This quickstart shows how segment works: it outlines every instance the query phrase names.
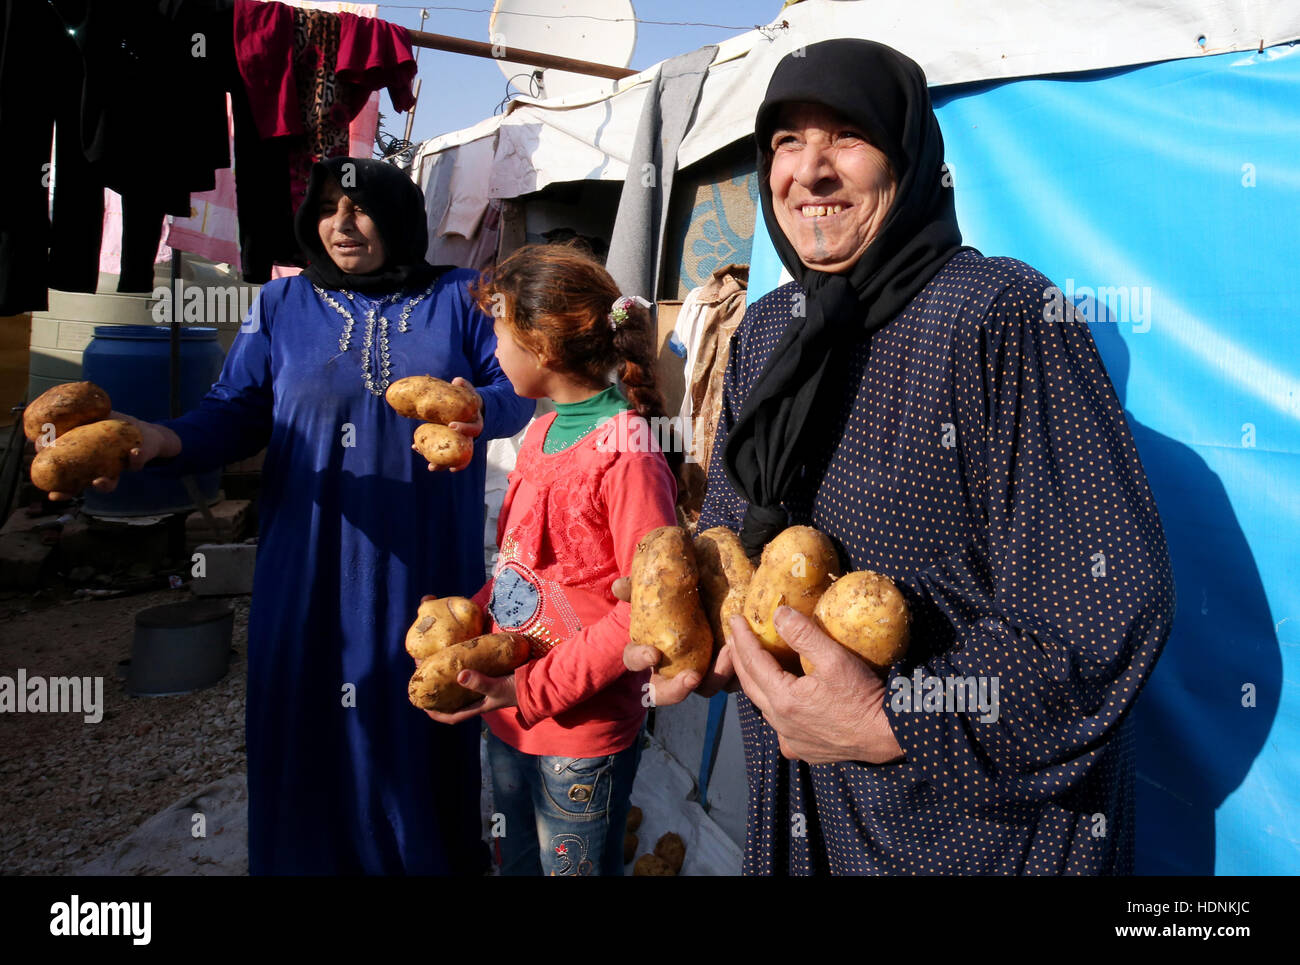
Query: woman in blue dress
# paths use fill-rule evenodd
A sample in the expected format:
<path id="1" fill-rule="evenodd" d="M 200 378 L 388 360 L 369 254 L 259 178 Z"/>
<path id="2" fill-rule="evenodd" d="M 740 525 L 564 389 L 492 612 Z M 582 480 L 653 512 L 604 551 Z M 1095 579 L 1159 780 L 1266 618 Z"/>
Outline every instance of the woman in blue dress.
<path id="1" fill-rule="evenodd" d="M 295 228 L 312 264 L 302 275 L 263 286 L 227 358 L 221 377 L 195 411 L 161 424 L 138 423 L 145 438 L 132 466 L 159 459 L 159 472 L 190 473 L 213 469 L 266 449 L 259 512 L 260 536 L 249 624 L 247 719 L 250 872 L 254 874 L 451 874 L 484 872 L 488 856 L 480 838 L 478 726 L 441 727 L 408 703 L 407 686 L 413 667 L 403 639 L 423 594 L 472 596 L 485 582 L 483 543 L 486 440 L 516 434 L 532 415 L 533 403 L 516 395 L 496 362 L 492 322 L 476 308 L 466 289 L 477 273 L 428 265 L 423 193 L 401 172 L 383 162 L 340 157 L 316 165 Z M 415 422 L 398 416 L 383 399 L 389 381 L 424 374 L 472 384 L 482 401 L 479 421 L 452 426 L 477 441 L 471 463 L 460 471 L 435 472 L 410 448 Z"/>

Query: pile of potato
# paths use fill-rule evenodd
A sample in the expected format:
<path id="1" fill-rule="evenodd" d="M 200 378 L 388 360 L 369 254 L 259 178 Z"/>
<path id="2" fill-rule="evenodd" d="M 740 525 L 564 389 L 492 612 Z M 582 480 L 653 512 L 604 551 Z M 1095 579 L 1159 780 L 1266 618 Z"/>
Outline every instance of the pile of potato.
<path id="1" fill-rule="evenodd" d="M 638 858 L 634 866 L 633 876 L 676 876 L 682 868 L 685 857 L 685 845 L 683 839 L 674 832 L 666 832 L 656 843 L 653 853 L 647 853 Z"/>
<path id="2" fill-rule="evenodd" d="M 742 614 L 761 643 L 787 670 L 814 670 L 779 636 L 774 623 L 775 612 L 782 603 L 812 618 L 825 632 L 882 673 L 906 652 L 910 623 L 906 602 L 890 579 L 868 570 L 841 575 L 838 554 L 828 538 L 810 526 L 788 527 L 765 547 L 757 569 L 746 556 L 738 537 L 726 527 L 711 528 L 691 541 L 682 528 L 670 526 L 651 531 L 637 546 L 631 573 L 631 638 L 634 643 L 653 646 L 666 655 L 657 672 L 668 678 L 689 669 L 703 674 L 727 639 L 730 616 Z"/>
<path id="3" fill-rule="evenodd" d="M 482 698 L 481 694 L 463 687 L 456 682 L 460 671 L 467 669 L 496 677 L 511 673 L 531 657 L 532 641 L 526 635 L 515 633 L 482 634 L 486 616 L 478 605 L 463 596 L 423 600 L 406 638 L 406 649 L 418 665 L 408 687 L 408 696 L 414 707 L 445 713 L 453 713 Z"/>
<path id="4" fill-rule="evenodd" d="M 471 389 L 428 376 L 411 376 L 393 382 L 386 391 L 385 400 L 399 414 L 408 418 L 424 420 L 424 424 L 415 429 L 413 448 L 432 465 L 449 468 L 462 468 L 470 462 L 473 454 L 473 441 L 447 425 L 452 422 L 473 422 L 477 419 L 479 402 L 476 393 Z"/>
<path id="5" fill-rule="evenodd" d="M 31 481 L 39 488 L 47 492 L 71 494 L 81 492 L 99 477 L 115 479 L 129 466 L 131 450 L 141 446 L 143 441 L 139 430 L 129 422 L 108 418 L 113 409 L 108 394 L 96 384 L 83 381 L 54 386 L 26 407 L 23 417 L 24 432 L 28 440 L 49 443 L 36 455 L 31 468 Z"/>

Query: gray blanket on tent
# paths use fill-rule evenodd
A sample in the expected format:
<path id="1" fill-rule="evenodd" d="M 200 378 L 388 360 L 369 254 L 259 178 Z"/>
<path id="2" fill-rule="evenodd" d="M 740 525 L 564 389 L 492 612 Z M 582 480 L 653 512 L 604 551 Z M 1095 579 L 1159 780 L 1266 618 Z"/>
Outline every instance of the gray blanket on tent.
<path id="1" fill-rule="evenodd" d="M 606 265 L 623 294 L 656 299 L 665 227 L 678 148 L 692 121 L 704 80 L 718 47 L 706 46 L 663 62 L 645 100 L 620 200 Z"/>

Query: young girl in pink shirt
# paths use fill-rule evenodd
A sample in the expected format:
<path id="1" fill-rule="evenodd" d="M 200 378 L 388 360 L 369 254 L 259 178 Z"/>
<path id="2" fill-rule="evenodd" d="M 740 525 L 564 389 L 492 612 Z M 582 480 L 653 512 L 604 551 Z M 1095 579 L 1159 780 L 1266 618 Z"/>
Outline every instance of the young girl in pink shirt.
<path id="1" fill-rule="evenodd" d="M 495 323 L 498 362 L 520 396 L 552 399 L 557 411 L 537 420 L 526 432 L 501 510 L 498 534 L 500 556 L 492 578 L 474 599 L 488 610 L 493 631 L 519 631 L 534 639 L 533 660 L 501 679 L 463 670 L 458 682 L 485 695 L 484 700 L 455 715 L 429 714 L 449 724 L 482 713 L 490 732 L 488 746 L 503 874 L 621 875 L 624 828 L 639 754 L 648 674 L 627 672 L 622 657 L 629 633 L 629 605 L 611 595 L 613 580 L 629 572 L 636 544 L 649 530 L 676 523 L 674 475 L 647 422 L 666 413 L 654 376 L 654 344 L 647 302 L 623 297 L 602 265 L 567 245 L 530 245 L 507 257 L 474 294 Z"/>

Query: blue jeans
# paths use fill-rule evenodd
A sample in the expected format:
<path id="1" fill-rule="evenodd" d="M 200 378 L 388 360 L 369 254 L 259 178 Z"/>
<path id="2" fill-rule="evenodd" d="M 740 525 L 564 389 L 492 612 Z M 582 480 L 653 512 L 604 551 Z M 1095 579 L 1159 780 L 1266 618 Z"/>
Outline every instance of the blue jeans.
<path id="1" fill-rule="evenodd" d="M 517 750 L 489 732 L 487 740 L 495 809 L 490 828 L 492 844 L 500 849 L 501 875 L 588 875 L 619 876 L 623 874 L 623 844 L 631 792 L 642 746 L 640 734 L 628 748 L 616 754 L 592 758 L 530 755 Z"/>

